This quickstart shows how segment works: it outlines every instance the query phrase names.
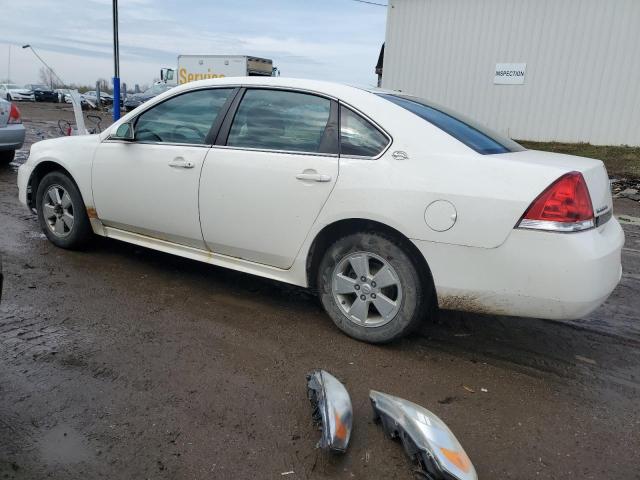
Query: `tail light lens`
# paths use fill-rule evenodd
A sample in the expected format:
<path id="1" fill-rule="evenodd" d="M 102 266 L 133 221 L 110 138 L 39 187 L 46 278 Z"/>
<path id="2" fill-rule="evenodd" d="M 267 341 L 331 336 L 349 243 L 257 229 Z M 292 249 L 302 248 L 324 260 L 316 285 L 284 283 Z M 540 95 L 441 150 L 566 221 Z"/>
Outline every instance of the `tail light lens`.
<path id="1" fill-rule="evenodd" d="M 21 119 L 21 115 L 19 110 L 16 105 L 12 103 L 8 120 L 9 125 L 10 124 L 18 124 L 22 123 Z"/>
<path id="2" fill-rule="evenodd" d="M 595 219 L 587 184 L 581 173 L 577 172 L 571 172 L 562 176 L 541 193 L 529 207 L 517 226 L 521 228 L 562 232 L 572 232 L 586 230 L 595 226 Z"/>

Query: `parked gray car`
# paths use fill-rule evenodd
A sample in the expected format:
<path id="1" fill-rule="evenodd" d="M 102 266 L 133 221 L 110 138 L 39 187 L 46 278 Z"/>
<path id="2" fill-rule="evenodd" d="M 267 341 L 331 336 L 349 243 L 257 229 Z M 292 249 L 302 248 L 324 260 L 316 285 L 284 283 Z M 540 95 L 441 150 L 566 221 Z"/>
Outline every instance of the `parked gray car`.
<path id="1" fill-rule="evenodd" d="M 25 137 L 25 128 L 22 122 L 20 112 L 16 105 L 12 103 L 0 98 L 0 163 L 8 163 L 13 160 L 16 150 L 22 147 Z"/>

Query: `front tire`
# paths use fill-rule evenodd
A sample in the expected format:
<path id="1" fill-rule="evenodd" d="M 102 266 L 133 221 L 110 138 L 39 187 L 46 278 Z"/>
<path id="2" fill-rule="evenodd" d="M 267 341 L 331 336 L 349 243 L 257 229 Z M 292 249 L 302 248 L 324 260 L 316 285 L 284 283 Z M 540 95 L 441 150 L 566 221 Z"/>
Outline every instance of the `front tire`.
<path id="1" fill-rule="evenodd" d="M 414 331 L 427 314 L 432 290 L 425 280 L 426 275 L 422 275 L 405 247 L 393 237 L 377 232 L 361 232 L 346 236 L 336 241 L 326 251 L 318 269 L 318 284 L 321 303 L 337 327 L 352 338 L 371 343 L 387 343 L 402 337 Z"/>
<path id="2" fill-rule="evenodd" d="M 89 219 L 87 215 L 85 205 L 78 189 L 71 179 L 63 173 L 54 171 L 46 175 L 41 181 L 38 187 L 36 197 L 36 205 L 39 223 L 47 238 L 56 246 L 67 249 L 80 249 L 86 246 L 92 237 L 92 231 Z"/>
<path id="3" fill-rule="evenodd" d="M 12 101 L 12 98 L 10 94 L 7 94 L 6 96 L 6 100 L 8 101 Z"/>

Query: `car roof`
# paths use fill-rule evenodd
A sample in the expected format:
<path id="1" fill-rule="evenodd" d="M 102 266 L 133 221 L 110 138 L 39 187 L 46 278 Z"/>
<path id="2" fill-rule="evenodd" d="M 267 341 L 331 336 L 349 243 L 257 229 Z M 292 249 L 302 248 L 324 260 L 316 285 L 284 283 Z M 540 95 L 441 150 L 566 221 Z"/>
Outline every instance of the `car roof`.
<path id="1" fill-rule="evenodd" d="M 249 77 L 228 77 L 212 79 L 199 80 L 180 85 L 176 88 L 187 90 L 195 88 L 200 88 L 208 86 L 240 85 L 253 86 L 271 86 L 281 88 L 289 88 L 313 91 L 326 94 L 338 98 L 348 97 L 357 94 L 361 95 L 363 91 L 369 93 L 370 88 L 366 87 L 364 88 L 333 82 L 319 80 L 282 77 L 270 77 L 253 76 Z"/>

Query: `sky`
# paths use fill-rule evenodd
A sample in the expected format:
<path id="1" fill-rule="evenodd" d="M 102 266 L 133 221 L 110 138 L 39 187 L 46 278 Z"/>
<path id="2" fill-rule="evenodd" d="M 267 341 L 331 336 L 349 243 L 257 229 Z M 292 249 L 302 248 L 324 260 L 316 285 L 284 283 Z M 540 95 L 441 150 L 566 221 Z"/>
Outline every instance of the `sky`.
<path id="1" fill-rule="evenodd" d="M 159 77 L 160 67 L 176 68 L 178 54 L 239 54 L 271 58 L 284 76 L 336 81 L 365 86 L 374 86 L 376 82 L 374 69 L 385 34 L 386 8 L 350 0 L 119 0 L 120 76 L 128 85 L 149 84 Z M 112 0 L 66 0 L 62 2 L 47 0 L 0 0 L 0 79 L 6 79 L 10 70 L 11 80 L 19 84 L 39 82 L 39 70 L 42 65 L 30 50 L 20 47 L 29 43 L 66 83 L 94 84 L 98 78 L 112 78 L 113 71 Z"/>

